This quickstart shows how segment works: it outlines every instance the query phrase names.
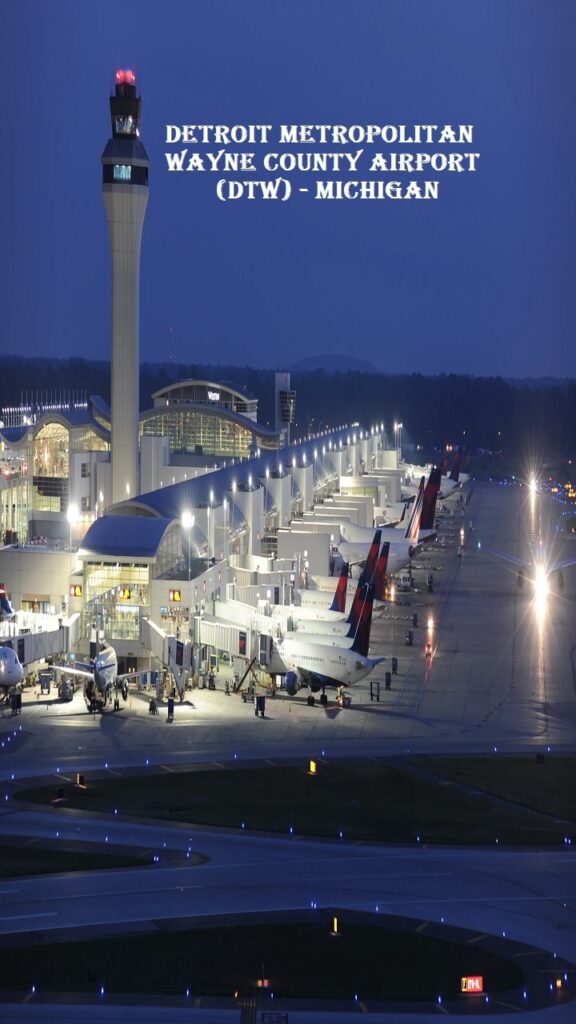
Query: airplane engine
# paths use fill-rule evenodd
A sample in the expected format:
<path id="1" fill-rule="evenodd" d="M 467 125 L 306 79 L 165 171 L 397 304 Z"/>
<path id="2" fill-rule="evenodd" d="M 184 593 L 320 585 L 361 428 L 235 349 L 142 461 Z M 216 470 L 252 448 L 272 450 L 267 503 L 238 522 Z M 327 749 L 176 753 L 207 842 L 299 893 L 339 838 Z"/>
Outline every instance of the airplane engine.
<path id="1" fill-rule="evenodd" d="M 290 671 L 286 673 L 285 680 L 285 687 L 286 693 L 290 696 L 294 696 L 300 687 L 300 682 L 297 673 Z"/>

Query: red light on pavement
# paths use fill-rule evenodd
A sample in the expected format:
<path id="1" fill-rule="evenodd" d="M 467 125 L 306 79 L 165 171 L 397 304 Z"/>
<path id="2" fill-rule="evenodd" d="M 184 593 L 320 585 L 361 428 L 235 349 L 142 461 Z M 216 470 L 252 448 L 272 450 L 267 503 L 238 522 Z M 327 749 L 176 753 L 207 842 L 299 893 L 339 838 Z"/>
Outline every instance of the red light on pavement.
<path id="1" fill-rule="evenodd" d="M 483 976 L 467 976 L 461 978 L 461 992 L 469 994 L 481 994 L 483 991 Z"/>

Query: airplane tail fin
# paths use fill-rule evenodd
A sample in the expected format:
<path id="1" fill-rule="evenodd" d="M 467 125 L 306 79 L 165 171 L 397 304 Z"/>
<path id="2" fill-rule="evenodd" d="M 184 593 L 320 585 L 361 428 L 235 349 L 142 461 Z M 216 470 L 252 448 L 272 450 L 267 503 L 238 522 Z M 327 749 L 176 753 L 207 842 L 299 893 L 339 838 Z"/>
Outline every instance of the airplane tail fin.
<path id="1" fill-rule="evenodd" d="M 347 584 L 349 567 L 348 563 L 344 563 L 341 572 L 336 589 L 332 603 L 329 610 L 343 613 L 345 610 L 346 602 Z"/>
<path id="2" fill-rule="evenodd" d="M 436 504 L 441 482 L 441 471 L 439 467 L 433 467 L 424 491 L 422 512 L 420 523 L 420 528 L 428 530 L 434 528 Z"/>
<path id="3" fill-rule="evenodd" d="M 360 617 L 363 600 L 363 593 L 365 585 L 371 582 L 374 574 L 380 548 L 381 536 L 381 530 L 376 530 L 370 550 L 357 585 L 347 622 L 352 624 L 355 629 Z"/>
<path id="4" fill-rule="evenodd" d="M 364 599 L 356 633 L 351 648 L 352 651 L 358 654 L 363 658 L 368 656 L 374 594 L 374 584 L 366 586 Z"/>
<path id="5" fill-rule="evenodd" d="M 363 570 L 361 574 L 359 584 L 361 585 L 371 582 L 378 557 L 381 541 L 381 529 L 376 529 L 374 536 Z"/>
<path id="6" fill-rule="evenodd" d="M 407 502 L 408 501 L 404 502 L 402 513 L 400 518 L 398 522 L 400 523 L 404 521 L 406 513 L 407 508 L 409 503 Z"/>
<path id="7" fill-rule="evenodd" d="M 389 541 L 382 544 L 382 549 L 376 565 L 373 581 L 374 585 L 374 598 L 381 601 L 385 601 L 385 594 L 387 566 L 390 547 Z"/>
<path id="8" fill-rule="evenodd" d="M 420 485 L 409 522 L 405 532 L 404 539 L 407 540 L 417 541 L 420 527 L 420 522 L 424 493 L 424 484 L 425 478 L 421 477 Z"/>
<path id="9" fill-rule="evenodd" d="M 0 584 L 0 607 L 3 618 L 12 618 L 16 614 L 10 603 L 6 589 L 4 584 Z"/>
<path id="10" fill-rule="evenodd" d="M 462 459 L 462 450 L 463 449 L 459 448 L 454 460 L 454 463 L 450 475 L 449 479 L 457 483 L 459 479 L 461 461 Z"/>
<path id="11" fill-rule="evenodd" d="M 441 473 L 442 476 L 446 476 L 448 469 L 448 459 L 445 457 L 442 461 L 440 465 Z"/>

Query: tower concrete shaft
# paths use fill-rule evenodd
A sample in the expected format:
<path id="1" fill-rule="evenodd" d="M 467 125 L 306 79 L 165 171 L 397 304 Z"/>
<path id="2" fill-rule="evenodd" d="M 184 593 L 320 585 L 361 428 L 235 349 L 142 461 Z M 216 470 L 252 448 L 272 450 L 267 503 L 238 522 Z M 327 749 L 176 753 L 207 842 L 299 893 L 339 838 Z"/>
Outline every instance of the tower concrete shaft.
<path id="1" fill-rule="evenodd" d="M 131 71 L 118 71 L 116 75 L 115 95 L 110 98 L 112 121 L 112 137 L 107 144 L 102 157 L 103 173 L 103 196 L 109 230 L 112 278 L 111 431 L 112 501 L 117 502 L 139 493 L 139 285 L 141 238 L 148 197 L 148 157 L 139 137 L 141 98 L 136 96 L 135 77 Z"/>

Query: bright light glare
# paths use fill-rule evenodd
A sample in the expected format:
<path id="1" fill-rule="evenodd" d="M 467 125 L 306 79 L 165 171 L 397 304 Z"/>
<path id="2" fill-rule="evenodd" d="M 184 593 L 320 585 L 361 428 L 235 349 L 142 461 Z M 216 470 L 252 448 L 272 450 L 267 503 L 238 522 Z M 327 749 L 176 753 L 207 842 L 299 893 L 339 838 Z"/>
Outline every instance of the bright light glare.
<path id="1" fill-rule="evenodd" d="M 427 623 L 427 627 L 429 632 L 432 632 L 434 628 L 434 620 L 432 616 L 429 616 Z"/>
<path id="2" fill-rule="evenodd" d="M 529 485 L 531 495 L 535 495 L 537 492 L 537 481 L 534 475 L 533 474 L 530 478 Z"/>
<path id="3" fill-rule="evenodd" d="M 549 585 L 548 578 L 545 567 L 542 565 L 537 565 L 535 571 L 535 578 L 534 582 L 535 590 L 535 597 L 537 602 L 541 604 L 544 603 L 549 592 Z"/>

